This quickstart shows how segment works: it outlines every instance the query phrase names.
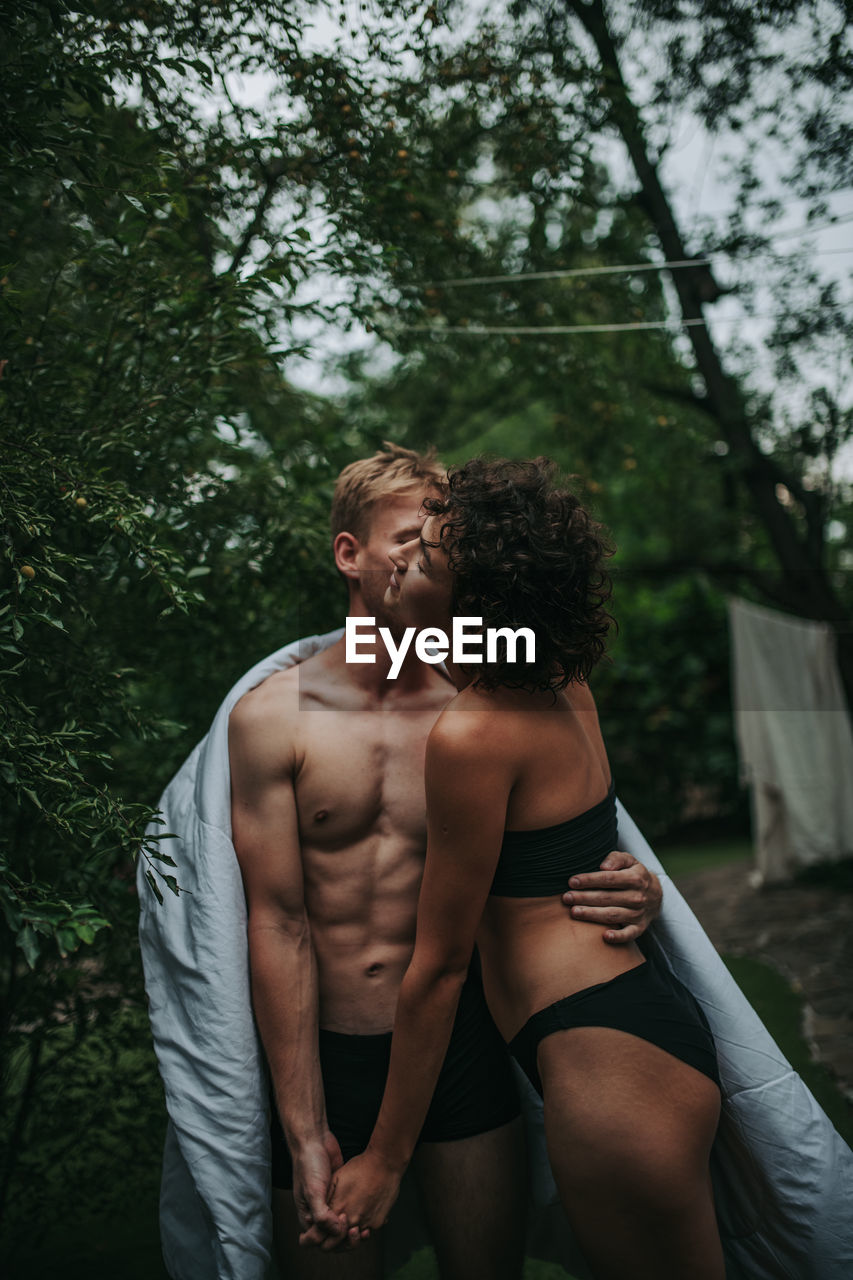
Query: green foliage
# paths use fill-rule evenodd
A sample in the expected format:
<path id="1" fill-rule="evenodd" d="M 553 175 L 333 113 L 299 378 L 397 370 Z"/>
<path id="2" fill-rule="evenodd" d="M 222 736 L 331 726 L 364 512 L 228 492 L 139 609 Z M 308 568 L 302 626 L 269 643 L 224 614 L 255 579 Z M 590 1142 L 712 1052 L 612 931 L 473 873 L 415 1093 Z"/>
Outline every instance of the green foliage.
<path id="1" fill-rule="evenodd" d="M 33 1101 L 34 1120 L 7 1208 L 5 1230 L 0 1237 L 0 1251 L 6 1276 L 59 1275 L 54 1259 L 62 1257 L 62 1276 L 91 1275 L 104 1255 L 122 1259 L 119 1274 L 144 1280 L 162 1275 L 155 1214 L 163 1135 L 163 1101 L 144 1010 L 126 1008 L 78 1044 L 71 1026 L 59 1026 L 46 1040 L 41 1053 L 39 1085 Z M 32 1042 L 17 1051 L 11 1063 L 10 1096 L 16 1101 L 27 1082 Z M 3 1139 L 8 1141 L 12 1110 L 4 1116 Z"/>
<path id="2" fill-rule="evenodd" d="M 75 1053 L 124 1001 L 138 999 L 132 859 L 141 845 L 151 892 L 182 891 L 166 833 L 141 843 L 161 785 L 187 748 L 186 730 L 198 737 L 230 679 L 288 635 L 329 625 L 339 594 L 324 531 L 330 481 L 342 463 L 374 442 L 340 426 L 334 407 L 294 392 L 282 377 L 281 360 L 304 344 L 293 328 L 333 317 L 339 303 L 297 295 L 299 284 L 314 273 L 357 276 L 375 262 L 374 246 L 359 236 L 312 238 L 301 221 L 320 204 L 324 218 L 345 220 L 366 170 L 340 163 L 348 98 L 381 115 L 384 99 L 354 58 L 302 54 L 300 42 L 310 5 L 39 4 L 24 0 L 8 20 L 0 60 L 0 94 L 7 122 L 0 154 L 3 250 L 0 283 L 0 708 L 4 746 L 0 768 L 0 985 L 3 1004 L 0 1091 L 13 1131 L 0 1168 L 0 1206 L 15 1191 L 15 1163 L 25 1157 L 32 1102 L 54 1036 L 66 1027 Z M 283 83 L 280 112 L 229 107 L 231 78 L 264 70 Z M 11 1082 L 21 1055 L 27 1053 L 32 1086 L 17 1094 Z M 207 90 L 217 91 L 220 107 L 210 111 Z"/>
<path id="3" fill-rule="evenodd" d="M 211 693 L 270 643 L 284 616 L 293 625 L 324 625 L 335 589 L 332 570 L 316 568 L 325 539 L 317 520 L 336 469 L 362 442 L 354 430 L 337 443 L 335 411 L 290 390 L 281 377 L 281 358 L 301 347 L 289 326 L 334 314 L 338 304 L 296 297 L 298 284 L 314 273 L 357 276 L 375 263 L 373 247 L 358 230 L 321 242 L 298 221 L 319 204 L 332 224 L 362 201 L 364 181 L 382 181 L 385 107 L 374 65 L 362 71 L 356 58 L 302 52 L 309 6 L 125 5 L 24 4 L 18 6 L 3 55 L 3 93 L 10 123 L 2 157 L 8 254 L 2 278 L 2 558 L 0 606 L 5 763 L 0 774 L 9 802 L 1 832 L 7 922 L 31 962 L 51 935 L 63 954 L 106 920 L 99 901 L 107 871 L 135 851 L 151 805 L 127 803 L 110 778 L 118 761 L 123 788 L 152 797 L 150 770 L 139 765 L 155 738 L 176 736 L 176 713 L 198 731 L 211 707 Z M 278 110 L 241 107 L 229 98 L 229 75 L 275 74 Z M 214 684 L 206 661 L 190 663 L 189 611 L 223 640 Z M 168 852 L 155 841 L 143 847 L 153 891 L 180 890 Z M 371 136 L 372 170 L 340 162 L 357 117 Z M 149 675 L 154 626 L 159 640 L 157 670 Z M 202 94 L 217 89 L 221 107 L 208 111 Z M 216 661 L 208 628 L 204 659 Z"/>

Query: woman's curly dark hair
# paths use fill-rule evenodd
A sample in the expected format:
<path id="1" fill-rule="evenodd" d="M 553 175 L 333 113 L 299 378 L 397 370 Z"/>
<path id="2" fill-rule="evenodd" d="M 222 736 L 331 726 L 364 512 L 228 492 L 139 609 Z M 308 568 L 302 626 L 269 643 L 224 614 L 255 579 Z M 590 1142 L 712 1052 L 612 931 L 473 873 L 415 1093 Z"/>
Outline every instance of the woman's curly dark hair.
<path id="1" fill-rule="evenodd" d="M 423 507 L 440 521 L 439 544 L 445 550 L 454 579 L 452 613 L 482 617 L 484 627 L 531 627 L 536 637 L 535 662 L 508 662 L 505 643 L 498 651 L 498 661 L 483 664 L 475 685 L 489 690 L 501 686 L 555 691 L 576 680 L 585 681 L 605 650 L 605 639 L 613 620 L 605 607 L 611 595 L 611 581 L 603 563 L 612 552 L 603 531 L 572 493 L 554 485 L 555 464 L 543 456 L 529 461 L 479 458 L 450 469 L 441 496 L 427 498 Z"/>

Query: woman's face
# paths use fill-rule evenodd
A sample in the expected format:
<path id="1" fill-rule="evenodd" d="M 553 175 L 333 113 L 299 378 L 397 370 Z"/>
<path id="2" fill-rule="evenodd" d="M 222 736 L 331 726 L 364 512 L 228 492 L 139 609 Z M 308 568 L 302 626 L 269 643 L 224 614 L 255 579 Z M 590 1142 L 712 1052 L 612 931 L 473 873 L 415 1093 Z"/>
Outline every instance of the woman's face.
<path id="1" fill-rule="evenodd" d="M 413 626 L 420 629 L 433 625 L 448 632 L 451 617 L 452 575 L 448 566 L 446 553 L 439 547 L 427 545 L 439 541 L 440 524 L 438 517 L 428 516 L 418 536 L 392 551 L 389 556 L 393 569 L 383 603 L 395 616 L 402 627 Z"/>

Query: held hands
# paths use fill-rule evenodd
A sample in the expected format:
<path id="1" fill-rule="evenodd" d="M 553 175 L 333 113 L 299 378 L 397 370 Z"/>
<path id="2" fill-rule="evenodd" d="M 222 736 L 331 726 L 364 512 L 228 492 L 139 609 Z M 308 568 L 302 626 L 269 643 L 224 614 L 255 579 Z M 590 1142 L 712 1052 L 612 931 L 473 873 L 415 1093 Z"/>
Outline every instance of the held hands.
<path id="1" fill-rule="evenodd" d="M 347 1162 L 332 1180 L 331 1213 L 345 1219 L 350 1245 L 368 1237 L 370 1231 L 380 1228 L 385 1224 L 391 1209 L 398 1196 L 402 1171 L 391 1167 L 376 1151 L 368 1147 L 365 1152 Z"/>
<path id="2" fill-rule="evenodd" d="M 329 1241 L 326 1247 L 343 1242 L 347 1235 L 345 1219 L 330 1208 L 328 1201 L 330 1184 L 343 1163 L 340 1145 L 328 1130 L 324 1136 L 302 1147 L 292 1156 L 294 1201 L 300 1227 L 300 1244 L 319 1244 Z"/>
<path id="3" fill-rule="evenodd" d="M 657 877 L 627 852 L 613 851 L 602 862 L 600 871 L 573 876 L 569 882 L 569 891 L 562 896 L 563 903 L 571 908 L 572 918 L 611 927 L 603 935 L 607 943 L 619 945 L 635 941 L 660 913 L 663 892 Z"/>

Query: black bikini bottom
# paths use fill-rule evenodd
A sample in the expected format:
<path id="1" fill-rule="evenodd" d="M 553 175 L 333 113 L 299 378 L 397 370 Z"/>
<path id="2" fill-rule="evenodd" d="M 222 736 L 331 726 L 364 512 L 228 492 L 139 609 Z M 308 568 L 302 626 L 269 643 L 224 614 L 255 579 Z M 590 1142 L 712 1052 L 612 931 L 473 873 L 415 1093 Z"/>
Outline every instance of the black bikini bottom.
<path id="1" fill-rule="evenodd" d="M 704 1013 L 692 995 L 662 962 L 648 961 L 607 981 L 578 991 L 533 1014 L 507 1046 L 541 1096 L 543 1091 L 537 1063 L 537 1048 L 543 1038 L 559 1030 L 585 1026 L 607 1027 L 627 1032 L 650 1042 L 703 1073 L 720 1086 L 714 1039 Z"/>

